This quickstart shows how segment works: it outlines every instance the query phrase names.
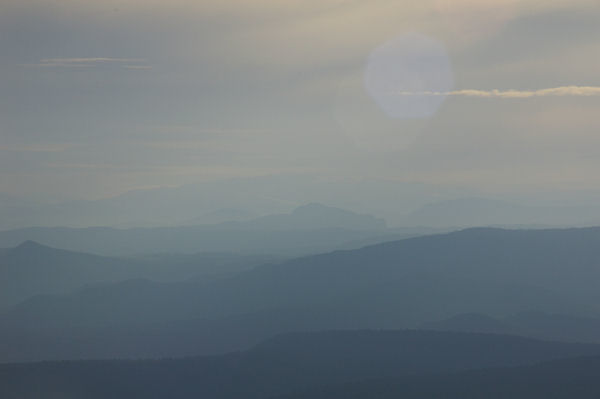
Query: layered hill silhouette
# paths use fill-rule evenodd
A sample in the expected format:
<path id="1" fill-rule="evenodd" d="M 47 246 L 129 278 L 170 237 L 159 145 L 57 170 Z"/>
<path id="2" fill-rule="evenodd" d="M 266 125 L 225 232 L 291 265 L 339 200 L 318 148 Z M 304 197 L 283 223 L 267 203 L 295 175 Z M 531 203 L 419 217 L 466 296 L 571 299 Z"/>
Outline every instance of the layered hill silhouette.
<path id="1" fill-rule="evenodd" d="M 195 219 L 200 223 L 216 223 L 232 220 L 247 220 L 248 213 L 261 215 L 286 212 L 292 207 L 312 202 L 320 202 L 348 209 L 364 209 L 367 204 L 371 212 L 379 212 L 388 219 L 395 218 L 417 207 L 431 198 L 450 199 L 465 191 L 447 187 L 411 183 L 391 182 L 387 179 L 356 179 L 330 180 L 317 175 L 278 174 L 266 176 L 221 180 L 181 186 L 133 190 L 114 197 L 95 200 L 84 200 L 53 203 L 36 203 L 23 198 L 8 198 L 0 192 L 0 230 L 39 226 L 67 226 L 71 227 L 112 226 L 125 228 L 181 225 Z M 245 215 L 235 212 L 224 217 L 217 215 L 223 210 L 241 210 Z"/>
<path id="2" fill-rule="evenodd" d="M 510 368 L 498 368 L 432 375 L 385 378 L 308 390 L 296 394 L 276 396 L 277 399 L 379 399 L 405 398 L 409 399 L 432 398 L 498 399 L 502 398 L 521 399 L 544 399 L 548 398 L 565 399 L 575 398 L 592 399 L 600 396 L 600 357 L 595 356 L 551 361 L 532 366 L 526 366 Z"/>
<path id="3" fill-rule="evenodd" d="M 0 345 L 5 360 L 30 360 L 91 357 L 104 353 L 119 357 L 156 357 L 190 353 L 212 353 L 244 348 L 269 336 L 285 331 L 359 328 L 407 328 L 465 313 L 479 313 L 502 316 L 529 311 L 598 316 L 600 302 L 597 287 L 600 280 L 600 228 L 528 231 L 492 229 L 472 229 L 448 234 L 420 237 L 351 250 L 306 257 L 253 269 L 228 278 L 202 282 L 156 283 L 145 281 L 95 285 L 69 295 L 36 297 L 22 303 L 0 318 Z M 59 342 L 51 346 L 44 343 Z"/>
<path id="4" fill-rule="evenodd" d="M 355 230 L 383 230 L 387 227 L 386 222 L 382 219 L 376 218 L 370 215 L 363 215 L 337 208 L 317 203 L 311 203 L 297 208 L 288 214 L 280 214 L 270 215 L 243 222 L 236 222 L 222 223 L 221 227 L 238 227 L 246 229 L 273 230 L 284 230 L 292 228 L 302 230 L 316 230 L 332 228 Z"/>
<path id="5" fill-rule="evenodd" d="M 148 279 L 158 281 L 177 281 L 202 278 L 239 271 L 260 264 L 267 263 L 276 259 L 269 256 L 242 256 L 231 254 L 166 255 L 141 258 L 120 258 L 100 256 L 52 248 L 32 241 L 26 241 L 15 247 L 0 251 L 0 309 L 3 309 L 36 295 L 49 294 L 69 293 L 87 284 L 115 282 L 131 279 Z"/>
<path id="6" fill-rule="evenodd" d="M 73 228 L 59 227 L 34 227 L 0 232 L 0 247 L 13 247 L 24 241 L 31 240 L 53 247 L 102 255 L 115 256 L 163 253 L 174 253 L 225 252 L 263 254 L 304 255 L 330 251 L 343 248 L 357 248 L 364 241 L 377 243 L 435 232 L 436 230 L 427 228 L 387 229 L 384 221 L 369 215 L 362 215 L 340 209 L 312 203 L 298 208 L 288 214 L 276 214 L 243 221 L 222 223 L 207 225 L 193 225 L 120 229 L 105 227 Z"/>
<path id="7" fill-rule="evenodd" d="M 143 397 L 148 398 L 183 398 L 196 397 L 220 399 L 237 398 L 268 398 L 273 396 L 312 390 L 330 385 L 359 382 L 370 379 L 392 378 L 400 390 L 404 385 L 398 381 L 412 382 L 438 378 L 430 375 L 482 368 L 528 366 L 539 362 L 576 356 L 600 354 L 600 346 L 594 345 L 547 342 L 510 336 L 420 331 L 332 331 L 316 333 L 296 333 L 277 336 L 247 351 L 211 357 L 190 357 L 182 359 L 118 361 L 49 362 L 13 365 L 0 365 L 0 396 L 7 399 L 52 397 L 119 398 Z M 585 375 L 600 372 L 597 366 Z M 410 376 L 420 376 L 416 381 Z"/>
<path id="8" fill-rule="evenodd" d="M 195 217 L 180 224 L 184 225 L 217 224 L 227 222 L 237 222 L 246 221 L 258 218 L 260 215 L 250 211 L 241 209 L 231 208 L 221 208 L 216 210 L 205 213 L 201 216 Z"/>
<path id="9" fill-rule="evenodd" d="M 511 334 L 553 340 L 577 342 L 600 342 L 600 318 L 588 318 L 562 314 L 550 314 L 542 312 L 524 312 L 500 318 L 476 313 L 458 315 L 441 321 L 425 323 L 420 327 L 427 329 L 446 331 L 455 331 L 488 333 Z"/>
<path id="10" fill-rule="evenodd" d="M 548 227 L 555 226 L 594 226 L 600 224 L 600 208 L 596 206 L 537 206 L 525 205 L 504 201 L 481 198 L 463 198 L 438 202 L 425 205 L 402 218 L 400 224 L 406 226 L 453 227 L 457 228 L 491 226 L 533 226 L 537 227 L 544 226 Z"/>

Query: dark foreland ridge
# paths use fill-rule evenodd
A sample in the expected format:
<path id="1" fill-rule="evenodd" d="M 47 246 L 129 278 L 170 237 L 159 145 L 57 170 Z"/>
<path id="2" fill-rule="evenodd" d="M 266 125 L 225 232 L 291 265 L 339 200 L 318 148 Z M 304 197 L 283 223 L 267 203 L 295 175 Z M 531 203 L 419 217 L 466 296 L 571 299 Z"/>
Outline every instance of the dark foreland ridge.
<path id="1" fill-rule="evenodd" d="M 302 330 L 374 328 L 380 329 L 411 328 L 464 313 L 478 313 L 501 316 L 533 311 L 593 318 L 598 317 L 600 304 L 597 287 L 600 280 L 600 228 L 552 230 L 506 230 L 485 228 L 408 239 L 352 250 L 305 257 L 243 271 L 223 279 L 166 283 L 139 280 L 127 282 L 99 284 L 65 295 L 50 295 L 34 297 L 13 307 L 0 318 L 0 348 L 4 361 L 123 357 L 132 358 L 213 354 L 246 348 L 274 334 Z"/>
<path id="2" fill-rule="evenodd" d="M 330 331 L 330 332 L 286 334 L 272 338 L 250 350 L 220 356 L 156 360 L 52 362 L 8 365 L 0 365 L 0 396 L 7 399 L 60 397 L 125 399 L 133 397 L 148 398 L 183 398 L 196 397 L 216 399 L 251 398 L 264 398 L 346 383 L 356 383 L 369 379 L 390 378 L 402 393 L 402 381 L 407 381 L 408 387 L 415 383 L 409 376 L 421 376 L 416 381 L 427 380 L 429 375 L 475 369 L 532 365 L 542 361 L 587 355 L 600 355 L 600 345 L 547 342 L 511 336 L 423 331 Z M 600 372 L 596 361 L 595 368 L 588 369 L 588 374 Z M 480 379 L 473 379 L 475 386 L 479 387 Z M 368 398 L 368 391 L 362 390 L 365 395 L 360 397 Z M 342 389 L 332 391 L 347 393 Z"/>

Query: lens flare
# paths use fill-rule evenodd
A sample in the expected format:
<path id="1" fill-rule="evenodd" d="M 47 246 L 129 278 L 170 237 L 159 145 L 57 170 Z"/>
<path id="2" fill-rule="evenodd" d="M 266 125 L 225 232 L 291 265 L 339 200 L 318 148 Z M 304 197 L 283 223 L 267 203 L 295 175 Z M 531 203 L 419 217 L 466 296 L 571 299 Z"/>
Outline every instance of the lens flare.
<path id="1" fill-rule="evenodd" d="M 431 96 L 424 95 L 404 96 L 400 94 L 408 92 L 414 93 L 435 92 L 443 93 L 450 92 L 454 86 L 453 74 L 450 59 L 443 44 L 438 41 L 418 33 L 409 33 L 397 37 L 376 48 L 369 56 L 365 76 L 365 86 L 368 93 L 378 105 L 390 118 L 399 119 L 419 119 L 428 118 L 435 114 L 447 96 Z"/>

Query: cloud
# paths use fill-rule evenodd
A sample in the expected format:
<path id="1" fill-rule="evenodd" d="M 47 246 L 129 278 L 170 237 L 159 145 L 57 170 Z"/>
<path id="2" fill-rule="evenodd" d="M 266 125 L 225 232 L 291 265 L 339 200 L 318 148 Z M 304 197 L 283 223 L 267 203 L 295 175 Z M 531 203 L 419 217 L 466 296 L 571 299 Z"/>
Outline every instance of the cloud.
<path id="1" fill-rule="evenodd" d="M 39 61 L 41 62 L 34 64 L 28 64 L 25 66 L 42 67 L 91 67 L 108 64 L 119 64 L 128 69 L 148 69 L 152 68 L 146 64 L 146 59 L 136 58 L 121 58 L 99 57 L 89 57 L 87 58 L 46 58 Z"/>
<path id="2" fill-rule="evenodd" d="M 152 66 L 146 65 L 126 65 L 124 66 L 126 69 L 137 70 L 148 70 L 152 69 Z"/>
<path id="3" fill-rule="evenodd" d="M 600 87 L 590 86 L 564 86 L 560 87 L 550 88 L 535 90 L 486 90 L 468 89 L 445 92 L 427 91 L 414 92 L 402 91 L 395 94 L 405 96 L 445 96 L 468 97 L 489 98 L 518 99 L 538 97 L 564 97 L 568 96 L 583 97 L 600 96 Z"/>
<path id="4" fill-rule="evenodd" d="M 37 153 L 50 152 L 63 152 L 73 148 L 78 145 L 71 143 L 46 143 L 48 144 L 22 145 L 0 145 L 0 151 L 11 152 L 33 152 Z"/>

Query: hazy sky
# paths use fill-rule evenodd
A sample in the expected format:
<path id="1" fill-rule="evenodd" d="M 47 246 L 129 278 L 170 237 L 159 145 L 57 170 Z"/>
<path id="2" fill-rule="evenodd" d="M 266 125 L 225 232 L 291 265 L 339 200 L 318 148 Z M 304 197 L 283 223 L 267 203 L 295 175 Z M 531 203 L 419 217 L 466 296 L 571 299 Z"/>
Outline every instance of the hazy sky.
<path id="1" fill-rule="evenodd" d="M 1 0 L 0 9 L 0 193 L 40 199 L 103 198 L 141 187 L 172 186 L 233 177 L 309 174 L 336 179 L 382 179 L 462 187 L 484 193 L 600 189 L 600 3 L 596 0 L 432 0 L 412 1 L 390 0 L 107 0 Z"/>

